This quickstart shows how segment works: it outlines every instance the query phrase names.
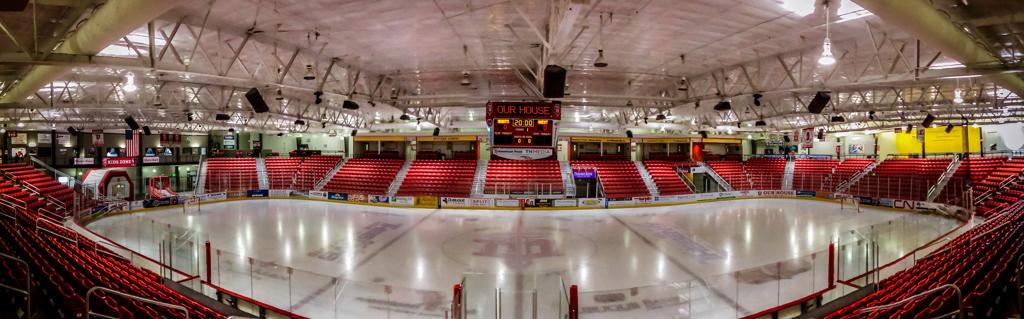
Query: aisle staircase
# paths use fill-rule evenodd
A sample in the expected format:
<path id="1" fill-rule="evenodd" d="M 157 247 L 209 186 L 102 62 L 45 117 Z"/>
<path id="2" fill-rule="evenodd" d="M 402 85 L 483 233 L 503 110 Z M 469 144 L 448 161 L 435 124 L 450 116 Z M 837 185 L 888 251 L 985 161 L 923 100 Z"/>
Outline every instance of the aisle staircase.
<path id="1" fill-rule="evenodd" d="M 566 197 L 575 197 L 576 193 L 576 186 L 572 168 L 569 161 L 559 161 L 560 167 L 560 171 L 562 175 L 563 185 L 563 189 Z"/>
<path id="2" fill-rule="evenodd" d="M 194 190 L 193 189 L 193 194 L 201 194 L 205 193 L 205 187 L 207 171 L 207 159 L 201 159 L 199 166 L 199 170 L 197 184 Z"/>
<path id="3" fill-rule="evenodd" d="M 348 160 L 348 158 L 344 158 L 338 162 L 333 168 L 320 180 L 316 183 L 312 189 L 312 191 L 321 191 L 326 185 Z"/>
<path id="4" fill-rule="evenodd" d="M 793 180 L 795 169 L 795 160 L 791 159 L 787 159 L 786 166 L 783 174 L 782 187 L 783 190 L 793 190 Z"/>
<path id="5" fill-rule="evenodd" d="M 733 187 L 714 171 L 714 169 L 709 166 L 704 162 L 699 162 L 699 165 L 704 168 L 705 173 L 718 183 L 721 188 L 726 191 L 734 191 Z"/>
<path id="6" fill-rule="evenodd" d="M 659 196 L 660 194 L 657 188 L 657 186 L 649 172 L 643 164 L 639 161 L 633 161 L 644 183 L 652 197 L 655 196 Z"/>
<path id="7" fill-rule="evenodd" d="M 483 197 L 484 193 L 484 188 L 487 170 L 489 161 L 485 160 L 478 160 L 476 171 L 474 177 L 473 184 L 471 192 L 471 196 L 476 198 Z"/>
<path id="8" fill-rule="evenodd" d="M 942 191 L 949 181 L 953 176 L 961 164 L 962 162 L 961 158 L 957 154 L 953 159 L 947 167 L 945 172 L 940 176 L 936 184 L 932 186 L 929 190 L 927 194 L 926 201 L 933 202 L 942 192 Z"/>
<path id="9" fill-rule="evenodd" d="M 862 178 L 875 169 L 875 167 L 882 162 L 877 161 L 872 163 L 867 166 L 860 172 L 854 175 L 847 180 L 839 184 L 835 189 L 835 193 L 845 193 L 850 187 L 854 185 Z"/>
<path id="10" fill-rule="evenodd" d="M 270 187 L 265 161 L 265 159 L 261 157 L 255 158 L 257 174 L 257 178 L 259 189 L 269 189 Z"/>
<path id="11" fill-rule="evenodd" d="M 684 169 L 680 167 L 676 167 L 675 170 L 677 174 L 690 190 L 691 192 L 696 193 L 697 193 L 697 188 L 696 186 L 693 182 L 688 174 L 690 170 L 684 170 Z"/>
<path id="12" fill-rule="evenodd" d="M 402 184 L 412 165 L 413 161 L 411 160 L 406 160 L 389 187 L 387 194 L 388 197 L 394 196 L 400 188 Z"/>

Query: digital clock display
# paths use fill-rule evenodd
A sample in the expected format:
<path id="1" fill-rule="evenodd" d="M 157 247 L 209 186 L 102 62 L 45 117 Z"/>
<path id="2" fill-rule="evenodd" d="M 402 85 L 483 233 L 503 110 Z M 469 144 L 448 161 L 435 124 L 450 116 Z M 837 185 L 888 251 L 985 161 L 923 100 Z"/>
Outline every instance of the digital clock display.
<path id="1" fill-rule="evenodd" d="M 493 123 L 493 146 L 498 147 L 551 147 L 553 144 L 553 133 L 552 121 L 545 119 L 495 119 Z"/>

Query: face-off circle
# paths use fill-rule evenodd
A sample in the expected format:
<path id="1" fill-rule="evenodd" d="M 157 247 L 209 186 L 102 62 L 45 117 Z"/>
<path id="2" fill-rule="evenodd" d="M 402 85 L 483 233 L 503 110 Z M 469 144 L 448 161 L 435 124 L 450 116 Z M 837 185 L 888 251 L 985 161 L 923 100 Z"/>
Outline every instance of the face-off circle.
<path id="1" fill-rule="evenodd" d="M 443 243 L 442 250 L 446 256 L 460 263 L 466 264 L 476 272 L 486 273 L 495 272 L 499 265 L 516 272 L 545 272 L 566 270 L 588 261 L 596 249 L 596 245 L 590 239 L 562 230 L 551 228 L 537 228 L 526 230 L 502 228 L 480 228 L 454 236 Z"/>

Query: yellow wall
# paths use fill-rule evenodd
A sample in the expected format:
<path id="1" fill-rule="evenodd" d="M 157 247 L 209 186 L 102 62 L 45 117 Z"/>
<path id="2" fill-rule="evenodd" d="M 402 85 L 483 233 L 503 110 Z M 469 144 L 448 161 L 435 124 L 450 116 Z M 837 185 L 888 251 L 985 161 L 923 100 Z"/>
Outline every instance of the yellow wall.
<path id="1" fill-rule="evenodd" d="M 947 134 L 944 127 L 930 128 L 926 129 L 925 134 L 925 148 L 927 153 L 959 153 L 964 151 L 964 142 L 963 137 L 964 127 L 958 126 Z M 968 127 L 968 138 L 969 152 L 980 152 L 980 128 Z"/>
<path id="2" fill-rule="evenodd" d="M 917 139 L 918 129 L 915 129 L 909 132 L 905 131 L 898 133 L 891 133 L 895 135 L 895 148 L 897 154 L 920 154 L 922 150 L 921 142 Z"/>

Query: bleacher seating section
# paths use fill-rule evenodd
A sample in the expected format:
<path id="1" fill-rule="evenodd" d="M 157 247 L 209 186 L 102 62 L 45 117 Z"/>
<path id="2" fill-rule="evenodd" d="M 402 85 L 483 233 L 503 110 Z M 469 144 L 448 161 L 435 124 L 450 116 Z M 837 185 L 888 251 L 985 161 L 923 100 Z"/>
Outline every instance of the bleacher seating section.
<path id="1" fill-rule="evenodd" d="M 997 168 L 1001 166 L 1006 162 L 1008 158 L 1004 156 L 993 156 L 989 157 L 970 157 L 963 159 L 952 177 L 947 183 L 935 201 L 936 202 L 952 204 L 959 206 L 966 206 L 967 204 L 962 201 L 966 199 L 965 193 L 968 184 L 973 185 L 978 184 Z"/>
<path id="2" fill-rule="evenodd" d="M 1018 278 L 1024 271 L 1022 260 L 1024 241 L 1018 240 L 1024 233 L 1024 203 L 1017 203 L 1004 210 L 1001 214 L 955 238 L 924 259 L 918 259 L 915 265 L 884 279 L 879 283 L 878 290 L 828 315 L 826 319 L 851 318 L 939 318 L 943 317 L 976 318 L 1007 318 L 1007 314 L 999 313 L 1010 303 L 1016 302 L 1014 295 L 1018 293 L 1017 288 L 1012 286 L 1019 282 Z M 953 289 L 944 289 L 912 298 L 914 296 L 950 283 L 961 290 L 964 314 L 948 316 L 959 309 L 957 296 Z M 891 305 L 863 313 L 864 308 Z M 898 305 L 892 304 L 905 300 L 910 300 Z"/>
<path id="3" fill-rule="evenodd" d="M 484 194 L 504 194 L 546 193 L 562 194 L 564 189 L 559 162 L 554 160 L 489 160 L 485 179 Z"/>
<path id="4" fill-rule="evenodd" d="M 786 159 L 782 158 L 751 158 L 743 163 L 744 170 L 749 177 L 753 188 L 761 190 L 768 189 L 782 189 L 782 179 L 785 172 L 786 164 Z"/>
<path id="5" fill-rule="evenodd" d="M 847 158 L 840 162 L 833 172 L 824 182 L 822 189 L 830 192 L 835 190 L 838 186 L 864 170 L 873 163 L 876 161 L 874 159 L 866 158 Z"/>
<path id="6" fill-rule="evenodd" d="M 752 189 L 752 185 L 745 171 L 741 162 L 728 160 L 715 160 L 713 161 L 706 161 L 707 165 L 710 167 L 735 190 L 747 190 Z"/>
<path id="7" fill-rule="evenodd" d="M 361 154 L 359 158 L 374 159 L 403 159 L 402 155 L 397 151 L 383 151 L 379 152 L 373 151 L 366 151 Z"/>
<path id="8" fill-rule="evenodd" d="M 648 171 L 655 183 L 661 196 L 672 195 L 689 194 L 693 192 L 682 179 L 676 171 L 677 166 L 687 170 L 695 164 L 688 162 L 682 162 L 663 160 L 649 160 L 642 162 Z"/>
<path id="9" fill-rule="evenodd" d="M 383 195 L 387 194 L 388 189 L 391 184 L 404 163 L 402 160 L 390 159 L 378 159 L 354 158 L 347 161 L 328 182 L 322 190 L 332 192 L 341 192 L 350 194 Z"/>
<path id="10" fill-rule="evenodd" d="M 18 163 L 10 163 L 8 164 L 0 164 L 0 173 L 7 179 L 0 179 L 0 197 L 25 209 L 37 210 L 42 214 L 58 219 L 65 217 L 74 207 L 74 190 L 57 182 L 40 171 L 26 164 Z"/>
<path id="11" fill-rule="evenodd" d="M 650 160 L 677 161 L 675 162 L 688 162 L 690 159 L 690 155 L 687 153 L 674 153 L 670 154 L 662 153 L 649 153 L 647 159 Z"/>
<path id="12" fill-rule="evenodd" d="M 577 158 L 582 161 L 598 161 L 603 160 L 616 161 L 629 160 L 628 155 L 624 153 L 618 153 L 614 154 L 610 153 L 600 154 L 602 153 L 595 153 L 588 152 L 584 153 L 579 153 Z"/>
<path id="13" fill-rule="evenodd" d="M 86 318 L 85 293 L 92 287 L 101 286 L 137 296 L 184 307 L 188 310 L 189 318 L 225 318 L 225 316 L 163 285 L 159 275 L 135 266 L 85 237 L 55 223 L 37 222 L 36 218 L 45 217 L 36 210 L 18 207 L 9 203 L 0 206 L 0 252 L 27 262 L 31 276 L 26 275 L 24 267 L 14 261 L 6 258 L 2 260 L 4 282 L 24 286 L 24 280 L 32 280 L 35 313 L 41 317 Z M 180 311 L 148 305 L 129 299 L 99 292 L 92 302 L 91 311 L 119 318 L 179 318 L 184 316 Z M 32 194 L 25 199 L 37 201 L 42 199 Z M 5 163 L 4 169 L 13 168 Z"/>
<path id="14" fill-rule="evenodd" d="M 1024 197 L 1024 185 L 1019 181 L 1024 172 L 1024 159 L 1017 158 L 1013 158 L 1005 161 L 998 167 L 989 172 L 985 178 L 972 185 L 973 197 L 977 200 L 982 200 L 981 204 L 977 205 L 976 209 L 976 213 L 981 216 L 987 216 L 1007 206 L 1016 202 Z"/>
<path id="15" fill-rule="evenodd" d="M 867 174 L 849 189 L 849 194 L 879 198 L 886 198 L 921 201 L 926 199 L 929 188 L 937 182 L 939 178 L 950 164 L 951 158 L 895 158 L 885 160 L 876 166 L 873 171 Z"/>
<path id="16" fill-rule="evenodd" d="M 618 199 L 626 199 L 636 197 L 647 197 L 652 195 L 649 191 L 633 161 L 611 161 L 607 160 L 595 161 L 584 161 L 580 160 L 571 162 L 573 170 L 580 170 L 590 168 L 595 169 L 606 197 Z"/>
<path id="17" fill-rule="evenodd" d="M 431 196 L 454 197 L 468 197 L 471 192 L 477 164 L 477 160 L 415 160 L 410 167 L 396 195 L 401 196 Z"/>
<path id="18" fill-rule="evenodd" d="M 793 190 L 804 191 L 821 191 L 825 190 L 824 183 L 833 172 L 840 164 L 840 160 L 828 159 L 795 159 L 792 183 Z"/>
<path id="19" fill-rule="evenodd" d="M 336 155 L 315 155 L 303 158 L 298 168 L 295 178 L 293 189 L 302 190 L 311 190 L 321 179 L 325 178 L 325 175 L 336 166 L 338 162 L 342 160 L 342 156 Z"/>
<path id="20" fill-rule="evenodd" d="M 207 161 L 205 189 L 206 193 L 223 192 L 236 192 L 259 188 L 255 159 L 253 158 L 209 158 Z"/>
<path id="21" fill-rule="evenodd" d="M 302 160 L 300 157 L 267 157 L 265 161 L 268 182 L 271 189 L 292 189 L 292 185 L 297 171 Z"/>

